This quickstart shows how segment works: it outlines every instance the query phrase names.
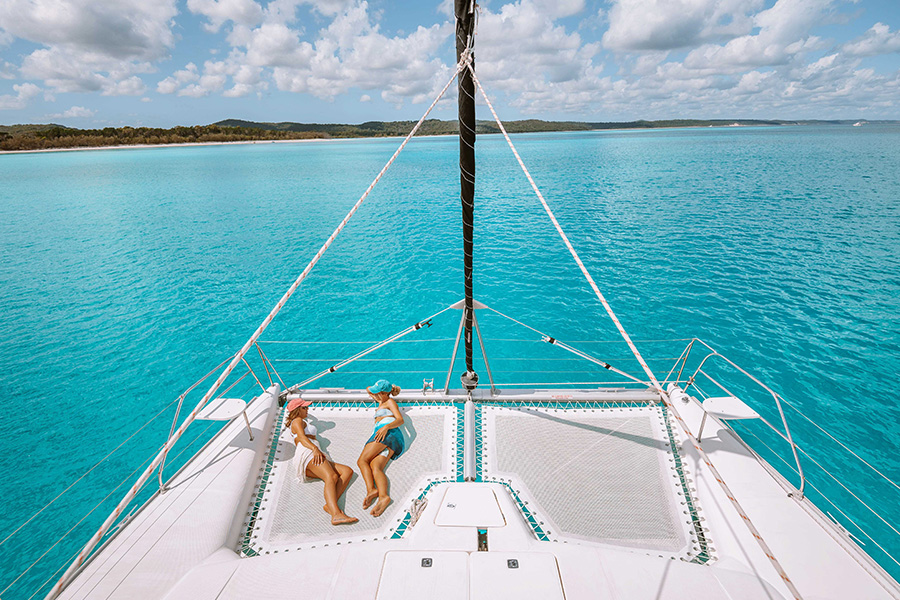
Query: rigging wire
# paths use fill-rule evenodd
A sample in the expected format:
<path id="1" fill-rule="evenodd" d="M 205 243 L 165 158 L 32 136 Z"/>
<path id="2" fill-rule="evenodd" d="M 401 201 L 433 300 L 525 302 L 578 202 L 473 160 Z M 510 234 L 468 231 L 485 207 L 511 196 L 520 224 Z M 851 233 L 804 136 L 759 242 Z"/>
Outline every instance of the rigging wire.
<path id="1" fill-rule="evenodd" d="M 811 482 L 808 484 L 818 493 L 834 508 L 858 529 L 864 535 L 888 556 L 891 560 L 900 566 L 900 562 L 883 547 L 861 526 L 853 519 L 849 516 L 815 485 Z M 796 468 L 792 465 L 773 449 L 754 432 L 747 430 L 747 433 L 755 438 L 767 449 L 787 466 L 791 470 L 795 473 L 799 474 Z M 828 471 L 823 468 L 822 470 L 831 475 Z"/>
<path id="2" fill-rule="evenodd" d="M 12 537 L 65 494 L 80 481 L 97 468 L 120 449 L 124 445 L 171 407 L 180 399 L 176 398 L 145 423 L 89 469 L 86 471 L 55 497 L 36 512 L 0 542 L 1 547 Z"/>
<path id="3" fill-rule="evenodd" d="M 484 88 L 475 74 L 473 65 L 469 62 L 467 66 L 477 87 L 480 91 L 486 103 L 513 153 L 557 231 L 608 314 L 656 389 L 661 398 L 684 431 L 692 445 L 717 481 L 746 525 L 790 592 L 796 600 L 802 600 L 802 597 L 782 566 L 749 518 L 744 510 L 698 441 L 673 405 L 616 316 L 608 302 L 599 289 L 556 219 L 552 211 L 529 173 L 511 140 L 502 122 L 499 118 Z"/>
<path id="4" fill-rule="evenodd" d="M 359 208 L 372 190 L 415 134 L 449 87 L 466 65 L 461 62 L 456 65 L 453 74 L 425 112 L 375 178 L 283 296 L 234 357 L 182 424 L 116 507 L 86 544 L 76 559 L 63 574 L 47 595 L 47 600 L 51 600 L 57 597 L 69 580 L 151 475 L 167 452 L 179 439 L 204 406 L 208 402 L 283 307 L 325 253 Z"/>

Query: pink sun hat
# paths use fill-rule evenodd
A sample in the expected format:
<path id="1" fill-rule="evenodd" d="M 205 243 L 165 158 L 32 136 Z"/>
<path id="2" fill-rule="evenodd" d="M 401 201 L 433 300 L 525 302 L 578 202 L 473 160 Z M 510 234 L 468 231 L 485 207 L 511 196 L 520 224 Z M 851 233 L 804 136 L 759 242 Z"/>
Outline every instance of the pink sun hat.
<path id="1" fill-rule="evenodd" d="M 309 400 L 305 400 L 298 396 L 290 401 L 287 405 L 287 412 L 289 413 L 295 409 L 299 407 L 308 407 L 313 403 Z"/>

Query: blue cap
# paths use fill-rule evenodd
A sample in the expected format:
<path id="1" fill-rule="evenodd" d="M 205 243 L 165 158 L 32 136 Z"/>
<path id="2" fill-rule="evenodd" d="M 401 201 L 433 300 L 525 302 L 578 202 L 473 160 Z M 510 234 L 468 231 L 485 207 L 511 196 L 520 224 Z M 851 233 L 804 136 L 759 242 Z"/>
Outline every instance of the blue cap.
<path id="1" fill-rule="evenodd" d="M 375 394 L 386 392 L 391 392 L 393 388 L 392 384 L 388 380 L 382 379 L 377 381 L 372 385 L 367 388 L 370 393 Z"/>

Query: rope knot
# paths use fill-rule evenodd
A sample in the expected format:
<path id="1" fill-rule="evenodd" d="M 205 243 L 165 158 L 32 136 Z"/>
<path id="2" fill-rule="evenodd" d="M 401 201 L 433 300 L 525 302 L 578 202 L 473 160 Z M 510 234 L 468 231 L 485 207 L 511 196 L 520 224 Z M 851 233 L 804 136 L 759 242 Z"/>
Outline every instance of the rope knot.
<path id="1" fill-rule="evenodd" d="M 473 53 L 471 48 L 467 47 L 460 55 L 459 64 L 461 66 L 463 65 L 471 67 L 473 59 Z"/>

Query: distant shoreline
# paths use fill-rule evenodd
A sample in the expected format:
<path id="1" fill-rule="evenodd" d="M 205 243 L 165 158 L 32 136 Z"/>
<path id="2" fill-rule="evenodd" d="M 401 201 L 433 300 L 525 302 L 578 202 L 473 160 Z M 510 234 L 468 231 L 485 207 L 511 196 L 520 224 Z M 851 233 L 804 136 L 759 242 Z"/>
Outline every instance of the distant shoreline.
<path id="1" fill-rule="evenodd" d="M 167 147 L 210 146 L 252 144 L 294 143 L 339 141 L 363 138 L 341 138 L 335 139 L 319 138 L 268 140 L 248 140 L 213 142 L 189 142 L 154 144 L 138 144 L 70 147 L 66 148 L 50 148 L 26 150 L 0 150 L 0 155 L 11 154 L 36 153 L 66 152 L 127 149 L 128 150 Z"/>
<path id="2" fill-rule="evenodd" d="M 0 143 L 50 146 L 0 150 L 0 155 L 11 154 L 123 149 L 129 150 L 158 147 L 210 146 L 239 144 L 290 143 L 370 139 L 388 139 L 405 137 L 414 122 L 370 122 L 357 125 L 284 123 L 261 123 L 246 121 L 226 120 L 207 126 L 179 127 L 168 129 L 120 127 L 97 130 L 81 130 L 55 125 L 30 125 L 0 126 Z M 743 119 L 727 119 L 705 120 L 681 119 L 677 120 L 590 123 L 584 122 L 555 122 L 535 120 L 513 121 L 506 124 L 509 133 L 584 133 L 661 130 L 666 129 L 707 129 L 825 125 L 845 126 L 863 124 L 896 124 L 900 121 L 827 120 L 790 121 Z M 455 121 L 430 120 L 424 122 L 417 137 L 444 137 L 457 135 Z M 479 121 L 478 136 L 501 134 L 493 122 Z M 181 140 L 169 142 L 128 143 L 133 139 L 157 140 L 168 138 Z M 211 137 L 242 137 L 246 139 L 207 139 Z M 83 141 L 88 143 L 70 146 L 64 144 Z M 207 137 L 197 141 L 190 141 L 191 137 Z M 117 138 L 121 138 L 124 143 L 111 143 Z"/>

